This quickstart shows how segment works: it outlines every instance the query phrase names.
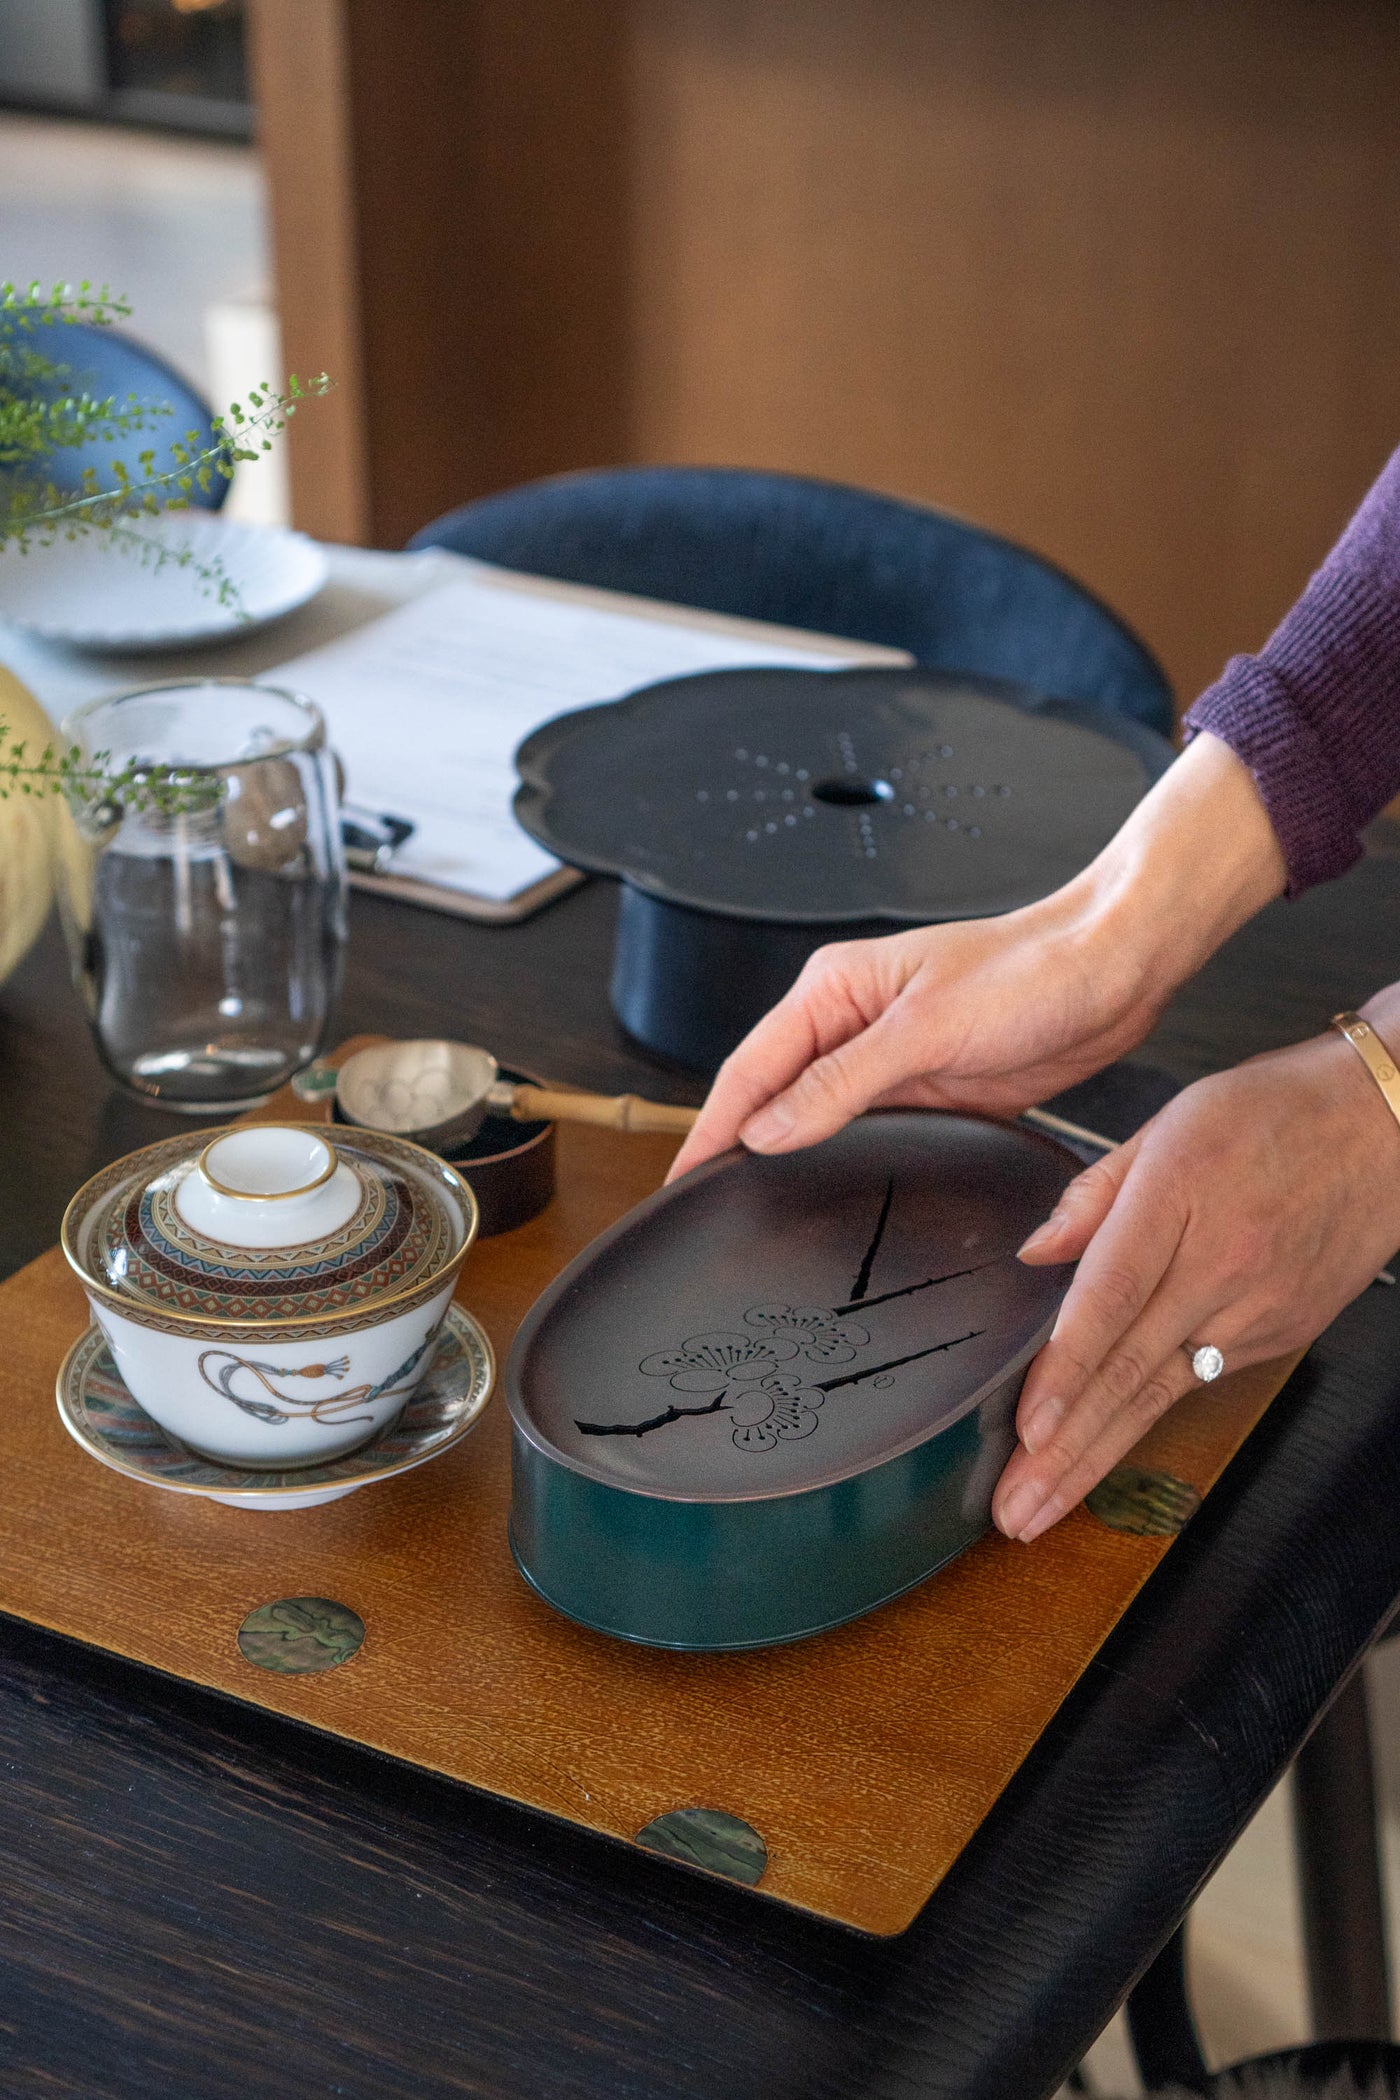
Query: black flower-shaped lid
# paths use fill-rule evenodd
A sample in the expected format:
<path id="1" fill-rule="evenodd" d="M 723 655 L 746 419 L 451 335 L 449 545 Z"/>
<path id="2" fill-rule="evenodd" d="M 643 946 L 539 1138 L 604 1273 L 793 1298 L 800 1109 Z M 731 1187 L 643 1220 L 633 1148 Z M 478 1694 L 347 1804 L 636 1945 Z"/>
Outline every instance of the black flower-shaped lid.
<path id="1" fill-rule="evenodd" d="M 663 901 L 751 919 L 793 923 L 867 919 L 919 922 L 1003 912 L 1041 897 L 1085 867 L 1173 755 L 1163 739 L 1127 719 L 990 682 L 915 670 L 861 669 L 839 672 L 755 669 L 701 674 L 646 687 L 623 700 L 561 716 L 533 733 L 516 754 L 522 781 L 514 807 L 523 826 L 549 851 L 570 864 L 623 879 Z"/>

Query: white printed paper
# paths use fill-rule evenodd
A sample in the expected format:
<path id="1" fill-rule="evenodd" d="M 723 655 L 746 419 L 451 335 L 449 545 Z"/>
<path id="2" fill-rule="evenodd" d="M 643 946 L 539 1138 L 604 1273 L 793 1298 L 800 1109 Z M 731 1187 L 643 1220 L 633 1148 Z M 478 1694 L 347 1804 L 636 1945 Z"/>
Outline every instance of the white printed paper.
<path id="1" fill-rule="evenodd" d="M 860 661 L 901 661 L 893 652 L 801 637 L 635 601 L 548 585 L 485 568 L 442 585 L 340 639 L 260 675 L 263 682 L 288 686 L 317 702 L 347 773 L 347 801 L 412 821 L 415 834 L 394 854 L 392 873 L 499 902 L 515 895 L 558 868 L 513 819 L 514 751 L 529 732 L 565 710 L 617 698 L 656 679 L 746 664 L 828 669 Z"/>

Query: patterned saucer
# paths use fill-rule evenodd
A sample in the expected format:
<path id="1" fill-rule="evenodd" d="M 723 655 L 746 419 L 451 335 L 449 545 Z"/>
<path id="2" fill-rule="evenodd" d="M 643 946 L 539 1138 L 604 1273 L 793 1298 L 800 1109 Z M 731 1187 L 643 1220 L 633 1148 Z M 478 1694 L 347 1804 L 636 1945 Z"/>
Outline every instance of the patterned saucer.
<path id="1" fill-rule="evenodd" d="M 118 1373 L 102 1331 L 94 1325 L 70 1349 L 59 1372 L 56 1393 L 59 1415 L 73 1439 L 99 1463 L 146 1484 L 246 1508 L 284 1510 L 312 1507 L 417 1466 L 443 1453 L 476 1426 L 494 1384 L 495 1364 L 489 1340 L 470 1314 L 455 1304 L 449 1309 L 425 1375 L 401 1414 L 374 1442 L 324 1464 L 273 1472 L 220 1465 L 194 1454 L 158 1426 L 136 1403 Z"/>

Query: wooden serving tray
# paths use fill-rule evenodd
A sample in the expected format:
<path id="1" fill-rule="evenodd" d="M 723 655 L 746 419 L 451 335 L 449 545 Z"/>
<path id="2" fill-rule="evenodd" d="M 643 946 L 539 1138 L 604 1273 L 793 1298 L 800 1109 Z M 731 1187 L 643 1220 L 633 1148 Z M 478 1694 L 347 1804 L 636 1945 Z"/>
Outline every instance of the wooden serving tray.
<path id="1" fill-rule="evenodd" d="M 615 1838 L 630 1840 L 658 1815 L 693 1806 L 746 1819 L 768 1847 L 761 1892 L 874 1935 L 905 1928 L 963 1848 L 1172 1540 L 1117 1529 L 1082 1509 L 1028 1549 L 990 1536 L 921 1587 L 864 1619 L 796 1646 L 735 1654 L 684 1654 L 630 1647 L 559 1618 L 528 1590 L 508 1555 L 509 1421 L 498 1396 L 477 1431 L 438 1461 L 319 1509 L 269 1515 L 155 1491 L 99 1467 L 69 1440 L 54 1408 L 55 1375 L 88 1316 L 80 1288 L 55 1249 L 0 1286 L 6 1351 L 0 1374 L 0 1610 Z M 576 1251 L 662 1180 L 674 1141 L 560 1126 L 558 1198 L 537 1220 L 471 1251 L 459 1292 L 503 1358 L 532 1300 Z M 1292 1361 L 1246 1370 L 1180 1403 L 1140 1446 L 1133 1462 L 1206 1492 L 1283 1383 Z M 329 1597 L 360 1614 L 367 1636 L 350 1661 L 321 1675 L 271 1675 L 243 1657 L 235 1636 L 252 1609 L 281 1597 Z M 309 1116 L 288 1094 L 262 1115 Z"/>

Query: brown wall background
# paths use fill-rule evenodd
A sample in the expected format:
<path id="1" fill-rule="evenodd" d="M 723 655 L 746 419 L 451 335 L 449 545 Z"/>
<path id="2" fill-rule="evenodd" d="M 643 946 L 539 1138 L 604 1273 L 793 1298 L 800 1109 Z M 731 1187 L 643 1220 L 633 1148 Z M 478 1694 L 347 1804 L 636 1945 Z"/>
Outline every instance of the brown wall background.
<path id="1" fill-rule="evenodd" d="M 1400 10 L 1383 0 L 579 0 L 256 0 L 288 357 L 350 375 L 293 465 L 298 513 L 315 530 L 393 544 L 446 505 L 535 473 L 631 458 L 763 465 L 857 481 L 963 512 L 1046 552 L 1102 592 L 1161 655 L 1185 699 L 1235 650 L 1256 645 L 1287 607 L 1400 436 Z"/>

